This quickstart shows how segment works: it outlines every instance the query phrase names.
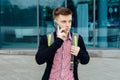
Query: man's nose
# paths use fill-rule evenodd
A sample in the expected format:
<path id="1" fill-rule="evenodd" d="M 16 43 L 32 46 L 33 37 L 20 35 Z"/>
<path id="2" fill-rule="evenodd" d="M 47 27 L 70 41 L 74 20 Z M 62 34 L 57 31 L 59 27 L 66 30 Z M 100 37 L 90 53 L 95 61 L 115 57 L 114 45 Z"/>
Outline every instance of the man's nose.
<path id="1" fill-rule="evenodd" d="M 69 27 L 70 25 L 70 23 L 68 21 L 66 24 L 66 27 Z"/>

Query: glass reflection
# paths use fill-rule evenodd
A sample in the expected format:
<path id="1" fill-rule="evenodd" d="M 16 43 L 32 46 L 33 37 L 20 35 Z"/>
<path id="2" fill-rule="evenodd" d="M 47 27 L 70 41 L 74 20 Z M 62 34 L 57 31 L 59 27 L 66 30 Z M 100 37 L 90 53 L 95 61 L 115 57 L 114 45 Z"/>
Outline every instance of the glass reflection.
<path id="1" fill-rule="evenodd" d="M 38 26 L 40 31 L 40 35 L 43 35 L 54 31 L 52 13 L 53 9 L 59 6 L 64 6 L 70 8 L 73 12 L 73 20 L 72 27 L 71 31 L 76 33 L 76 32 L 82 35 L 86 45 L 89 48 L 120 48 L 120 0 L 0 0 L 0 48 L 36 48 L 37 46 L 37 40 L 38 30 L 37 26 Z M 37 9 L 39 6 L 39 11 L 38 9 L 39 14 L 37 16 Z M 39 3 L 36 2 L 40 1 L 39 2 Z M 38 24 L 37 23 L 38 20 Z"/>
<path id="2" fill-rule="evenodd" d="M 36 29 L 37 31 L 36 23 L 36 19 L 37 21 L 36 16 L 37 18 L 36 13 L 36 2 L 37 0 L 33 2 L 33 0 L 1 0 L 1 8 L 0 13 L 1 19 L 0 23 L 1 33 L 0 31 L 1 35 L 1 48 L 34 48 L 38 46 L 36 44 L 37 40 L 37 36 Z"/>
<path id="3" fill-rule="evenodd" d="M 73 16 L 72 31 L 73 32 L 75 32 L 76 34 L 76 32 L 81 35 L 82 35 L 83 38 L 85 42 L 86 46 L 90 48 L 91 47 L 93 47 L 93 35 L 94 37 L 93 33 L 94 29 L 93 31 L 94 26 L 93 19 L 94 15 L 93 17 L 93 0 L 67 0 L 67 7 L 71 9 L 72 10 L 74 15 Z"/>

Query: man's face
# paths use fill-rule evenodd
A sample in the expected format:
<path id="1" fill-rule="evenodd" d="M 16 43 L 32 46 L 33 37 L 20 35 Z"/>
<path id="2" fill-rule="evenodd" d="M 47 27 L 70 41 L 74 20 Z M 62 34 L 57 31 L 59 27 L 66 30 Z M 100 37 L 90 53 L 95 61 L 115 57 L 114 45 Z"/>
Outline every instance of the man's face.
<path id="1" fill-rule="evenodd" d="M 62 29 L 64 29 L 65 33 L 69 34 L 68 33 L 70 32 L 72 21 L 72 15 L 60 15 L 55 18 L 55 19 Z"/>

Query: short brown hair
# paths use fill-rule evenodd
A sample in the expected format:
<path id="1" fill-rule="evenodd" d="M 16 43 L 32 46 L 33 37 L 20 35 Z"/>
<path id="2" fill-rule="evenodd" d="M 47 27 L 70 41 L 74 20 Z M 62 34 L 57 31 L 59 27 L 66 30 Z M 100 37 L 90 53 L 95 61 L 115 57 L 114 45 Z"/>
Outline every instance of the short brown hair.
<path id="1" fill-rule="evenodd" d="M 53 18 L 55 19 L 56 16 L 63 15 L 72 15 L 72 11 L 68 8 L 63 7 L 60 7 L 56 8 L 53 12 Z"/>

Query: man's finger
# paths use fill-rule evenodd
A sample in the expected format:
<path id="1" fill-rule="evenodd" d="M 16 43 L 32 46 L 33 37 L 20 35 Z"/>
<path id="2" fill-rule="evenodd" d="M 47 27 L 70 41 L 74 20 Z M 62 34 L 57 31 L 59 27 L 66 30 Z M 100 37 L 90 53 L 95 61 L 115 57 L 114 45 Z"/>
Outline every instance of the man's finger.
<path id="1" fill-rule="evenodd" d="M 60 28 L 59 30 L 59 26 L 57 26 L 57 32 L 59 32 Z"/>

